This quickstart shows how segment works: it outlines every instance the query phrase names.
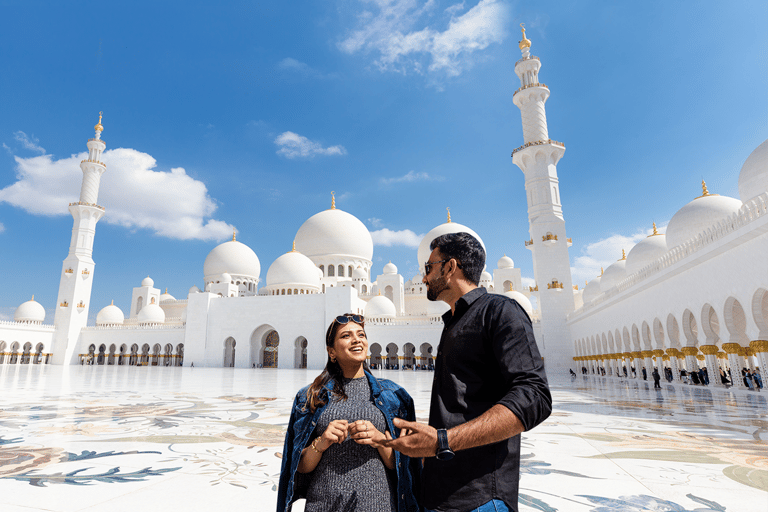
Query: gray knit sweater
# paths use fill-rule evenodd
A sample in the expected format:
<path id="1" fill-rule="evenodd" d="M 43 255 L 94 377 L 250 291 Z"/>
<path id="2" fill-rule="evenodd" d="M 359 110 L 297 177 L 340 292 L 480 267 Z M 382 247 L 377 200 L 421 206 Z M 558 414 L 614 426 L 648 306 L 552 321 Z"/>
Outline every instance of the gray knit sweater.
<path id="1" fill-rule="evenodd" d="M 359 444 L 348 438 L 340 444 L 334 444 L 326 450 L 316 468 L 310 475 L 310 482 L 307 494 L 306 512 L 396 512 L 395 478 L 394 472 L 386 469 L 377 449 L 367 445 Z M 386 430 L 385 416 L 373 405 L 370 385 L 366 377 L 354 379 L 344 379 L 343 384 L 348 400 L 343 400 L 334 396 L 319 418 L 313 437 L 321 435 L 332 420 L 345 419 L 350 423 L 359 420 L 369 420 L 381 433 Z"/>

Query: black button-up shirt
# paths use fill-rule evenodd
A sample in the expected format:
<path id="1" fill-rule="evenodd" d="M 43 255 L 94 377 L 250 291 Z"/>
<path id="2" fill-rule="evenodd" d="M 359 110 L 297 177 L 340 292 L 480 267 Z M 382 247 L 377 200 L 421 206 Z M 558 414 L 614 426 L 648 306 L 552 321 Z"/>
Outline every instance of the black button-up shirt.
<path id="1" fill-rule="evenodd" d="M 475 288 L 457 301 L 453 315 L 449 310 L 443 317 L 444 327 L 437 353 L 431 399 L 429 423 L 432 427 L 449 429 L 480 416 L 496 404 L 507 406 L 521 421 L 527 432 L 550 416 L 552 401 L 542 360 L 536 344 L 530 319 L 518 303 L 502 295 L 486 293 L 484 288 Z M 493 499 L 500 499 L 517 511 L 520 452 L 520 435 L 501 442 L 460 451 L 449 461 L 440 461 L 433 457 L 425 459 L 423 474 L 423 505 L 428 509 L 443 511 L 469 511 Z"/>

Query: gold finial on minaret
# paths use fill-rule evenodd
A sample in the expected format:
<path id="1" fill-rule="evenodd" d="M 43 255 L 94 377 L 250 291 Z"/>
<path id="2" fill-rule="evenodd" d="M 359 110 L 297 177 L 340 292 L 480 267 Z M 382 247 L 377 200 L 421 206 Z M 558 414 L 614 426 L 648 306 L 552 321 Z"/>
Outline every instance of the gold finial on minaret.
<path id="1" fill-rule="evenodd" d="M 294 238 L 292 245 L 292 251 L 290 252 L 296 252 L 295 241 L 295 240 Z"/>
<path id="2" fill-rule="evenodd" d="M 112 299 L 111 304 L 112 305 L 114 305 L 114 299 Z"/>
<path id="3" fill-rule="evenodd" d="M 233 234 L 232 241 L 236 241 L 236 230 L 233 226 Z"/>
<path id="4" fill-rule="evenodd" d="M 702 178 L 702 195 L 695 198 L 697 199 L 702 197 L 713 196 L 717 196 L 720 194 L 715 194 L 709 193 L 706 184 L 704 180 Z"/>
<path id="5" fill-rule="evenodd" d="M 525 48 L 530 48 L 531 46 L 531 41 L 526 38 L 525 32 L 524 23 L 520 23 L 520 24 L 522 31 L 522 39 L 519 43 L 519 47 L 521 51 Z"/>
<path id="6" fill-rule="evenodd" d="M 604 272 L 603 267 L 601 267 L 601 272 L 599 276 L 597 277 L 602 277 Z"/>
<path id="7" fill-rule="evenodd" d="M 662 234 L 658 232 L 655 222 L 653 222 L 653 231 L 651 235 L 648 235 L 648 237 L 657 236 Z"/>
<path id="8" fill-rule="evenodd" d="M 103 112 L 100 112 L 99 115 L 99 120 L 97 124 L 97 125 L 94 126 L 95 131 L 98 132 L 104 131 L 103 130 L 104 128 L 101 123 L 102 119 Z"/>
<path id="9" fill-rule="evenodd" d="M 586 279 L 585 282 L 585 289 L 588 284 L 588 282 Z"/>
<path id="10" fill-rule="evenodd" d="M 165 290 L 165 294 L 168 294 L 168 289 L 166 286 Z"/>
<path id="11" fill-rule="evenodd" d="M 31 301 L 34 301 L 34 295 L 32 295 Z"/>
<path id="12" fill-rule="evenodd" d="M 622 258 L 618 261 L 626 260 L 626 254 L 624 249 L 622 249 Z"/>
<path id="13" fill-rule="evenodd" d="M 447 211 L 447 223 L 451 223 L 452 221 L 451 222 L 450 208 L 447 207 L 446 209 Z"/>
<path id="14" fill-rule="evenodd" d="M 336 209 L 335 200 L 335 192 L 333 191 L 331 192 L 332 196 L 332 202 L 331 209 L 334 210 Z"/>

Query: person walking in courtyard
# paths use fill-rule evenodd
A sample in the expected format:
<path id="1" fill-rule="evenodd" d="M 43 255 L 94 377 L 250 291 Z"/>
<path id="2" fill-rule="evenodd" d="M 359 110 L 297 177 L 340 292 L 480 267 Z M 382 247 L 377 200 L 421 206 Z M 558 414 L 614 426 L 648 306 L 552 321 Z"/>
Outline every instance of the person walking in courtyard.
<path id="1" fill-rule="evenodd" d="M 657 368 L 654 368 L 652 375 L 654 382 L 654 386 L 655 390 L 656 388 L 661 389 L 660 382 L 660 375 Z"/>
<path id="2" fill-rule="evenodd" d="M 756 368 L 753 375 L 754 377 L 755 382 L 759 391 L 763 388 L 763 384 L 759 368 Z"/>
<path id="3" fill-rule="evenodd" d="M 399 429 L 392 421 L 398 416 L 410 421 L 415 419 L 414 403 L 410 395 L 400 386 L 388 380 L 375 378 L 367 368 L 368 343 L 362 316 L 349 313 L 335 318 L 326 332 L 327 364 L 312 384 L 299 390 L 294 401 L 285 440 L 278 490 L 277 512 L 289 510 L 296 499 L 306 497 L 305 511 L 407 512 L 419 510 L 414 490 L 420 470 L 420 462 L 383 445 L 382 442 L 399 434 Z"/>
<path id="4" fill-rule="evenodd" d="M 442 300 L 451 307 L 443 316 L 444 326 L 437 352 L 428 424 L 397 420 L 393 422 L 405 432 L 396 439 L 381 443 L 411 457 L 424 457 L 420 503 L 429 511 L 517 511 L 520 455 L 520 433 L 532 429 L 551 414 L 552 401 L 541 357 L 534 338 L 531 320 L 518 303 L 500 294 L 489 294 L 477 285 L 485 263 L 485 251 L 476 238 L 466 233 L 453 233 L 438 237 L 430 244 L 431 254 L 425 265 L 423 281 L 427 287 L 427 298 L 433 301 Z"/>

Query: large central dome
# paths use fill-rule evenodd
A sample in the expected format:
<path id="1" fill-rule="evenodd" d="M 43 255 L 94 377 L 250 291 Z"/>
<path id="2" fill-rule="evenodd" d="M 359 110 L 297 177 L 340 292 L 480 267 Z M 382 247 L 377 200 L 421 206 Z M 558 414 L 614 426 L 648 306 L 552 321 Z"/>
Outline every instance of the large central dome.
<path id="1" fill-rule="evenodd" d="M 260 262 L 257 256 L 251 248 L 235 240 L 231 240 L 215 247 L 207 256 L 204 265 L 204 274 L 206 281 L 216 276 L 226 273 L 239 276 L 246 276 L 258 280 L 260 272 Z"/>
<path id="2" fill-rule="evenodd" d="M 361 221 L 349 213 L 336 209 L 330 209 L 316 214 L 305 221 L 298 231 L 295 240 L 295 249 L 310 258 L 334 255 L 351 257 L 371 261 L 373 254 L 373 242 L 369 231 Z"/>

